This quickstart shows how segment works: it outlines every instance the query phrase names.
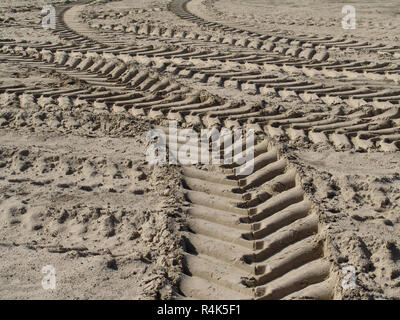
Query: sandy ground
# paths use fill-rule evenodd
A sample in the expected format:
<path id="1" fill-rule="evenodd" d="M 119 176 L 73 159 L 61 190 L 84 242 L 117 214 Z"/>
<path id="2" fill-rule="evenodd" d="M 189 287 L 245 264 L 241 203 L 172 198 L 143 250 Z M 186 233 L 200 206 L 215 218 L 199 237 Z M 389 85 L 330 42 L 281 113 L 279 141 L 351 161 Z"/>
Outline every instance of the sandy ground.
<path id="1" fill-rule="evenodd" d="M 0 98 L 0 189 L 0 299 L 171 299 L 178 291 L 179 276 L 182 270 L 182 244 L 180 230 L 183 224 L 183 201 L 179 188 L 179 171 L 170 167 L 151 167 L 146 164 L 144 135 L 149 126 L 144 120 L 120 115 L 91 114 L 87 112 L 59 109 L 52 103 L 22 111 L 16 107 L 12 95 Z M 344 299 L 400 299 L 400 163 L 398 153 L 335 151 L 325 146 L 311 145 L 302 141 L 283 142 L 287 156 L 300 172 L 305 189 L 318 207 L 320 220 L 326 232 L 329 257 L 336 275 L 340 278 L 344 267 L 350 265 L 356 268 L 357 288 L 352 290 L 336 289 L 336 297 Z M 330 35 L 393 45 L 398 44 L 400 1 L 352 1 L 357 10 L 357 30 L 343 30 L 340 26 L 342 6 L 348 1 L 285 0 L 207 1 L 192 0 L 187 8 L 204 19 L 259 32 L 277 32 L 283 35 Z M 202 33 L 208 30 L 186 20 L 182 20 L 166 10 L 168 1 L 144 1 L 101 2 L 85 10 L 81 17 L 85 22 L 124 24 L 134 21 L 149 22 Z M 0 4 L 0 16 L 3 20 L 0 30 L 0 37 L 18 40 L 43 40 L 55 42 L 64 41 L 54 34 L 50 35 L 39 27 L 41 1 L 18 1 L 18 5 Z M 7 85 L 16 83 L 51 88 L 80 86 L 69 79 L 4 61 L 0 61 L 0 85 Z M 181 83 L 231 99 L 254 103 L 263 101 L 275 108 L 291 110 L 329 110 L 318 103 L 298 103 L 277 97 L 256 96 L 180 78 Z M 330 57 L 343 60 L 352 59 L 379 61 L 398 61 L 396 57 L 362 51 L 333 51 Z M 53 264 L 57 275 L 57 290 L 43 291 L 41 267 Z M 125 39 L 135 39 L 138 44 L 157 43 L 158 40 L 138 39 L 128 34 Z M 302 74 L 297 79 L 307 79 Z"/>
<path id="2" fill-rule="evenodd" d="M 351 40 L 368 41 L 393 45 L 399 41 L 399 36 L 397 32 L 400 26 L 400 20 L 399 1 L 357 1 L 350 3 L 346 1 L 335 1 L 323 0 L 319 1 L 309 0 L 296 1 L 292 0 L 279 1 L 273 0 L 262 1 L 254 0 L 245 1 L 229 0 L 216 1 L 212 0 L 206 1 L 197 0 L 189 3 L 189 7 L 200 16 L 206 17 L 210 20 L 223 22 L 228 25 L 240 25 L 248 30 L 266 33 L 270 31 L 278 32 L 282 35 L 315 35 L 322 36 L 333 35 L 338 38 L 342 37 Z M 341 28 L 343 16 L 342 9 L 346 5 L 352 5 L 356 11 L 356 29 L 345 29 Z M 335 53 L 335 57 L 367 59 L 370 55 L 363 53 L 348 53 L 344 55 L 339 51 Z"/>

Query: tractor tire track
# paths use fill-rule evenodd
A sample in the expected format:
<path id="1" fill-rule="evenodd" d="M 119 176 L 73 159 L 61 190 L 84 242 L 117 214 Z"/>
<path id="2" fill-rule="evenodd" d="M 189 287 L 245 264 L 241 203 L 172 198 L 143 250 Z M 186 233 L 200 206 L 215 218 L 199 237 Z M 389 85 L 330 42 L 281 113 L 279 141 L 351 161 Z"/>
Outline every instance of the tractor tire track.
<path id="1" fill-rule="evenodd" d="M 387 80 L 397 82 L 400 80 L 400 66 L 396 61 L 378 63 L 370 61 L 364 61 L 360 62 L 351 60 L 341 61 L 333 60 L 327 61 L 329 57 L 329 53 L 325 51 L 321 52 L 317 52 L 314 48 L 304 47 L 282 46 L 279 42 L 277 43 L 265 40 L 249 40 L 249 36 L 247 35 L 233 37 L 229 34 L 223 36 L 210 33 L 205 33 L 199 34 L 195 32 L 188 32 L 146 22 L 133 22 L 128 25 L 107 23 L 89 23 L 89 26 L 94 29 L 98 29 L 112 34 L 114 29 L 116 35 L 120 35 L 124 33 L 137 35 L 141 38 L 147 36 L 149 40 L 155 40 L 158 42 L 164 42 L 168 45 L 192 46 L 199 41 L 215 44 L 216 51 L 219 45 L 225 45 L 241 48 L 247 48 L 254 51 L 237 57 L 248 63 L 252 63 L 268 65 L 284 66 L 289 70 L 290 68 L 305 75 L 319 75 L 329 77 L 346 77 L 351 78 L 362 77 L 373 80 Z M 233 53 L 238 53 L 237 51 L 229 50 L 223 47 L 224 50 Z M 174 39 L 180 39 L 179 43 Z"/>
<path id="2" fill-rule="evenodd" d="M 323 102 L 330 106 L 344 102 L 354 108 L 360 108 L 364 105 L 372 105 L 378 109 L 374 116 L 384 113 L 390 109 L 395 109 L 399 102 L 398 92 L 395 88 L 389 89 L 384 87 L 346 86 L 337 87 L 333 86 L 327 86 L 307 81 L 299 81 L 285 77 L 280 78 L 264 75 L 267 79 L 263 79 L 263 73 L 255 71 L 238 71 L 222 70 L 217 68 L 203 69 L 196 68 L 194 64 L 198 61 L 209 61 L 214 60 L 235 62 L 239 61 L 243 64 L 250 65 L 252 62 L 236 53 L 231 56 L 218 53 L 193 51 L 186 49 L 164 47 L 159 49 L 150 46 L 148 53 L 144 50 L 136 55 L 142 55 L 143 61 L 152 61 L 156 63 L 171 60 L 176 62 L 169 65 L 166 70 L 181 77 L 190 78 L 203 82 L 215 83 L 220 86 L 239 89 L 251 93 L 280 95 L 282 98 L 295 97 L 305 102 Z M 331 132 L 332 139 L 327 138 L 324 134 L 297 131 L 297 127 L 287 129 L 280 129 L 278 134 L 270 126 L 268 130 L 273 136 L 288 137 L 293 140 L 304 137 L 315 143 L 323 143 L 329 139 L 339 149 L 348 149 L 354 145 L 358 150 L 367 150 L 375 147 L 377 141 L 376 136 L 383 133 L 390 135 L 382 143 L 382 150 L 389 151 L 398 150 L 397 129 L 399 123 L 395 119 L 391 128 L 379 126 L 372 128 L 365 124 L 365 119 L 357 124 L 360 129 L 355 135 L 356 128 L 346 126 L 343 132 Z M 133 28 L 139 34 L 153 35 L 157 30 L 148 25 Z M 284 65 L 282 69 L 286 71 L 292 71 L 298 67 Z M 349 139 L 341 134 L 348 130 L 352 131 Z M 331 70 L 330 74 L 341 74 L 335 70 Z M 182 68 L 182 61 L 189 62 Z M 253 57 L 257 60 L 263 60 L 263 57 Z M 313 124 L 307 124 L 306 128 L 312 128 Z M 352 67 L 361 71 L 362 67 Z M 390 120 L 398 118 L 395 114 Z M 314 131 L 319 131 L 318 126 Z M 318 121 L 321 115 L 317 115 Z M 305 118 L 302 122 L 308 122 Z M 261 130 L 260 126 L 256 127 Z"/>
<path id="3" fill-rule="evenodd" d="M 187 210 L 188 218 L 188 231 L 184 232 L 185 242 L 185 274 L 180 281 L 181 298 L 200 299 L 332 299 L 335 277 L 330 274 L 330 264 L 327 260 L 323 234 L 320 229 L 317 212 L 303 190 L 296 171 L 272 144 L 264 140 L 254 146 L 254 172 L 247 176 L 240 175 L 246 169 L 247 163 L 240 166 L 222 165 L 210 170 L 183 166 L 183 186 L 185 190 L 185 196 L 192 206 Z M 221 148 L 221 153 L 232 152 L 232 146 Z M 169 141 L 174 141 L 167 129 L 163 128 Z M 169 147 L 175 150 L 179 149 L 170 143 Z"/>

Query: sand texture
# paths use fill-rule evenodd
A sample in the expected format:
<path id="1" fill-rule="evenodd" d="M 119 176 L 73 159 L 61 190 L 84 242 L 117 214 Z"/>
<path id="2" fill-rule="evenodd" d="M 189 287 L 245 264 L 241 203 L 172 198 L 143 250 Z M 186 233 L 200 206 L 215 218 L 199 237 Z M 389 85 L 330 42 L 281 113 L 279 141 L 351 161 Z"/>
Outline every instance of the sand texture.
<path id="1" fill-rule="evenodd" d="M 0 299 L 323 299 L 400 299 L 400 88 L 400 1 L 351 1 L 356 10 L 356 29 L 342 29 L 342 8 L 349 1 L 273 0 L 198 0 L 46 1 L 2 1 L 0 8 Z M 173 119 L 180 129 L 253 129 L 255 133 L 254 170 L 247 175 L 239 174 L 247 165 L 153 165 L 146 160 L 148 130 L 156 128 L 171 138 L 168 126 Z M 50 3 L 56 8 L 56 28 L 45 30 L 41 24 L 43 5 Z M 49 265 L 56 269 L 56 288 L 47 290 L 42 286 L 42 267 Z M 221 146 L 221 154 L 230 147 Z"/>

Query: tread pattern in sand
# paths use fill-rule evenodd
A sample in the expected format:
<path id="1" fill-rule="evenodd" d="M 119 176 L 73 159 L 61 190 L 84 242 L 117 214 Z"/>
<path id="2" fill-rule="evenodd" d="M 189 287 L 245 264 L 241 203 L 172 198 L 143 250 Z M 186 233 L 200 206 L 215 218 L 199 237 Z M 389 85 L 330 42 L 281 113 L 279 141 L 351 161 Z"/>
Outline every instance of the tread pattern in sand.
<path id="1" fill-rule="evenodd" d="M 253 173 L 247 176 L 240 174 L 247 164 L 241 166 L 223 165 L 207 170 L 187 166 L 183 167 L 183 186 L 185 190 L 185 196 L 191 205 L 188 211 L 188 230 L 184 234 L 186 243 L 185 272 L 180 283 L 182 298 L 202 299 L 333 299 L 334 278 L 330 274 L 330 264 L 325 257 L 324 236 L 320 231 L 316 209 L 308 199 L 299 182 L 296 172 L 271 144 L 264 140 L 254 147 L 255 160 Z M 228 148 L 222 148 L 221 153 L 229 152 Z M 169 129 L 163 129 L 167 135 Z"/>
<path id="2" fill-rule="evenodd" d="M 358 90 L 342 90 L 349 97 L 348 101 L 353 108 L 349 111 L 338 107 L 335 114 L 326 112 L 304 113 L 278 113 L 260 105 L 253 106 L 227 102 L 206 92 L 193 91 L 170 78 L 158 75 L 158 71 L 167 69 L 178 74 L 182 72 L 179 68 L 165 62 L 160 62 L 147 70 L 141 70 L 136 63 L 142 61 L 135 51 L 140 49 L 132 48 L 123 53 L 117 51 L 117 55 L 107 49 L 90 51 L 84 53 L 66 48 L 62 45 L 53 45 L 14 43 L 4 42 L 0 50 L 3 54 L 21 56 L 17 60 L 34 66 L 62 73 L 86 83 L 93 88 L 81 89 L 57 89 L 51 92 L 45 89 L 3 88 L 3 94 L 15 94 L 24 92 L 38 96 L 61 96 L 83 100 L 94 101 L 94 106 L 105 111 L 128 112 L 134 115 L 146 115 L 153 118 L 166 118 L 204 126 L 217 125 L 224 125 L 228 127 L 245 126 L 264 132 L 276 138 L 293 140 L 304 139 L 316 143 L 331 145 L 338 149 L 354 148 L 364 150 L 379 148 L 384 151 L 397 151 L 399 146 L 399 137 L 398 108 L 390 104 L 380 104 L 378 109 L 361 104 L 350 93 Z M 226 81 L 228 85 L 252 76 L 233 76 L 238 73 L 219 73 L 211 70 L 209 74 L 204 70 L 200 70 L 196 73 L 191 73 L 191 77 L 207 76 L 212 81 L 219 82 L 225 75 L 232 76 Z M 270 77 L 269 81 L 273 87 L 283 89 L 278 92 L 281 97 L 291 97 L 290 90 L 285 89 L 285 83 L 293 85 L 293 81 Z M 331 93 L 327 96 L 321 96 L 322 100 L 329 104 L 338 104 L 341 95 L 337 92 Z M 305 101 L 312 101 L 320 97 L 310 92 L 299 94 Z M 243 87 L 253 85 L 247 81 Z M 319 89 L 326 92 L 330 89 Z"/>

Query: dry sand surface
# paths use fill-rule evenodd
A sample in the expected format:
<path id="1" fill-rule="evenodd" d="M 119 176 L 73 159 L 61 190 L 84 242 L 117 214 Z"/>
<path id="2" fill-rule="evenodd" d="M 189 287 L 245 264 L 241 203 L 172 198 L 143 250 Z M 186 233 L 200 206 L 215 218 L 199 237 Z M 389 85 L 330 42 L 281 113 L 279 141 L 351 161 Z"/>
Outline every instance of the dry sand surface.
<path id="1" fill-rule="evenodd" d="M 176 189 L 178 178 L 176 172 L 166 167 L 150 167 L 145 161 L 145 134 L 148 128 L 147 124 L 123 115 L 94 114 L 89 110 L 62 110 L 56 101 L 46 101 L 40 106 L 32 104 L 21 110 L 13 98 L 1 101 L 2 126 L 0 159 L 1 167 L 1 297 L 9 299 L 136 299 L 157 298 L 168 299 L 174 294 L 180 270 L 181 246 L 178 234 L 181 208 Z M 57 290 L 44 291 L 42 287 L 42 266 L 51 265 L 55 267 L 57 278 Z M 29 84 L 50 83 L 30 78 Z"/>
<path id="2" fill-rule="evenodd" d="M 400 50 L 399 45 L 400 1 L 229 0 L 51 1 L 1 1 L 0 7 L 0 299 L 400 299 Z M 168 120 L 177 120 L 180 128 L 252 128 L 256 134 L 255 171 L 247 176 L 234 175 L 231 165 L 155 166 L 146 162 L 147 132 L 154 126 L 167 128 Z M 41 28 L 41 8 L 51 3 L 57 10 L 55 31 Z M 356 29 L 345 30 L 341 27 L 342 7 L 348 3 L 356 8 Z M 46 291 L 42 286 L 42 266 L 53 265 L 56 271 L 56 289 Z"/>

